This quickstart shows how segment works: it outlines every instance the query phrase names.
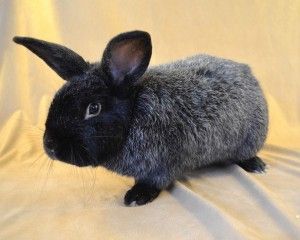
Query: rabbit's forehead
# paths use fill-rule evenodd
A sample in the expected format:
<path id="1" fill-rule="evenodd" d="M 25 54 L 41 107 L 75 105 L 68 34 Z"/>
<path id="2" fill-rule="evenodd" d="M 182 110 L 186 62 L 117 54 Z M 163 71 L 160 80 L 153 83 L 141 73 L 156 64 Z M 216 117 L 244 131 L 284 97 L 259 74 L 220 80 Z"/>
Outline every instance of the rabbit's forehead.
<path id="1" fill-rule="evenodd" d="M 95 101 L 93 100 L 98 99 L 107 94 L 107 89 L 99 83 L 95 82 L 86 82 L 84 81 L 80 82 L 79 80 L 76 82 L 68 82 L 58 91 L 54 97 L 51 105 L 49 111 L 48 118 L 55 118 L 59 115 L 60 116 L 64 116 L 67 118 L 71 117 L 73 119 L 74 115 L 82 113 L 89 103 Z"/>
<path id="2" fill-rule="evenodd" d="M 73 80 L 65 83 L 57 93 L 56 92 L 55 98 L 59 98 L 60 99 L 65 98 L 69 98 L 73 96 L 78 96 L 85 95 L 91 93 L 97 93 L 102 94 L 100 93 L 107 90 L 107 89 L 106 85 L 101 81 L 92 79 L 80 79 L 76 80 Z"/>
<path id="3" fill-rule="evenodd" d="M 88 104 L 93 101 L 97 98 L 103 96 L 107 92 L 107 88 L 100 82 L 94 81 L 81 81 L 80 79 L 67 82 L 60 88 L 54 97 L 49 109 L 47 121 L 50 125 L 58 127 L 64 126 L 63 122 L 74 122 L 74 120 L 81 119 L 85 113 L 85 110 Z"/>

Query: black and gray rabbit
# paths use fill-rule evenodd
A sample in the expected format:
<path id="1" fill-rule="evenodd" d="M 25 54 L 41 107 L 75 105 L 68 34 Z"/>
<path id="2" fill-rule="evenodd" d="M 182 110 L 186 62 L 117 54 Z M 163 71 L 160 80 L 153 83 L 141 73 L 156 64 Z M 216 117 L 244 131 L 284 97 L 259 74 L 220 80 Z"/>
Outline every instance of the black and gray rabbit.
<path id="1" fill-rule="evenodd" d="M 171 63 L 148 68 L 152 51 L 151 39 L 148 33 L 141 31 L 134 31 L 119 34 L 109 42 L 103 54 L 101 62 L 89 63 L 76 53 L 64 46 L 36 39 L 24 37 L 15 37 L 13 41 L 26 47 L 47 63 L 66 82 L 56 94 L 50 107 L 44 135 L 44 149 L 51 158 L 79 166 L 102 166 L 120 174 L 134 177 L 136 184 L 126 193 L 124 201 L 127 206 L 133 202 L 140 205 L 150 202 L 157 197 L 159 193 L 187 171 L 216 163 L 234 163 L 251 172 L 264 171 L 265 165 L 256 155 L 265 142 L 268 126 L 268 110 L 261 88 L 247 65 L 206 55 L 199 55 Z"/>

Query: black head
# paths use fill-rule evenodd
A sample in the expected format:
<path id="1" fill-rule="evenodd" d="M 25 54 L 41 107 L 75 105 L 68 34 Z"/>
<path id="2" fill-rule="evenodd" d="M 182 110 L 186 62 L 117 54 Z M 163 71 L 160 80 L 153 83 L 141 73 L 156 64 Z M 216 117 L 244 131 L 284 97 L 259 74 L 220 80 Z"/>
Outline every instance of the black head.
<path id="1" fill-rule="evenodd" d="M 134 31 L 121 34 L 113 38 L 107 45 L 100 63 L 90 64 L 75 52 L 61 45 L 26 37 L 15 37 L 13 41 L 26 47 L 42 59 L 60 76 L 67 81 L 55 96 L 50 107 L 45 126 L 44 141 L 44 148 L 46 152 L 52 159 L 56 159 L 79 166 L 97 166 L 108 160 L 121 150 L 130 123 L 136 83 L 146 70 L 150 61 L 152 48 L 150 34 L 140 31 Z"/>

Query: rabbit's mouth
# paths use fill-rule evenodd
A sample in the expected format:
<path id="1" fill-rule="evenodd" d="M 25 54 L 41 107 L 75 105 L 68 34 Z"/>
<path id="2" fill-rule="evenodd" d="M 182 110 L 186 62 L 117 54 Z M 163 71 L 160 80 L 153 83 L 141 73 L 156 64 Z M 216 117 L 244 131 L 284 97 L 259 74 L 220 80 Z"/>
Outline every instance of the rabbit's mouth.
<path id="1" fill-rule="evenodd" d="M 94 167 L 102 165 L 107 161 L 116 155 L 117 155 L 121 148 L 122 148 L 124 139 L 123 129 L 122 127 L 122 131 L 119 130 L 114 134 L 110 132 L 105 134 L 96 134 L 95 129 L 89 129 L 87 128 L 80 131 L 68 131 L 59 129 L 46 128 L 43 141 L 44 145 L 44 149 L 46 153 L 51 159 L 60 161 L 80 167 L 84 167 L 89 166 Z M 113 126 L 113 130 L 115 130 L 117 126 Z"/>
<path id="2" fill-rule="evenodd" d="M 44 147 L 45 149 L 46 154 L 53 160 L 56 160 L 73 165 L 80 167 L 92 166 L 93 167 L 99 166 L 99 164 L 94 161 L 92 161 L 88 155 L 83 152 L 79 152 L 74 150 L 73 147 L 65 148 L 63 151 L 55 149 L 49 149 L 48 147 Z"/>
<path id="3" fill-rule="evenodd" d="M 77 144 L 71 142 L 67 140 L 69 139 L 56 139 L 52 136 L 46 131 L 44 135 L 44 149 L 47 155 L 53 160 L 57 160 L 80 167 L 90 166 L 94 166 L 99 165 L 95 162 L 97 161 L 92 161 L 89 156 L 87 149 L 77 142 Z"/>

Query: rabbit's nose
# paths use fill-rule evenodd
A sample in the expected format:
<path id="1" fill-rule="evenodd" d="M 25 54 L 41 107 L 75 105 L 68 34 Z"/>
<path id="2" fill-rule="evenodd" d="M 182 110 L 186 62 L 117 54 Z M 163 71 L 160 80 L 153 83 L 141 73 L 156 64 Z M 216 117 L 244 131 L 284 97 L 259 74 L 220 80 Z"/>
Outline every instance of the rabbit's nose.
<path id="1" fill-rule="evenodd" d="M 46 134 L 45 133 L 44 140 L 44 148 L 46 152 L 49 156 L 50 158 L 55 159 L 56 157 L 56 145 L 53 139 L 51 138 Z"/>

